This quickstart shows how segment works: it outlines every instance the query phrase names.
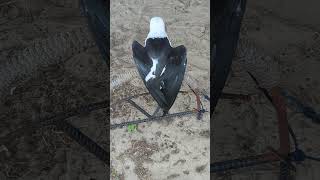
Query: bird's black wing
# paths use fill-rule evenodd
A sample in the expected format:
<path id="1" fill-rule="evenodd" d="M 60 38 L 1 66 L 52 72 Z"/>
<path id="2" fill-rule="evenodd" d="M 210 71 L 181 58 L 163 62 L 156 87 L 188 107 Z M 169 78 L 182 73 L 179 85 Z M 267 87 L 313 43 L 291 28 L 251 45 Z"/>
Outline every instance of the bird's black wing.
<path id="1" fill-rule="evenodd" d="M 169 54 L 168 53 L 166 68 L 162 76 L 160 76 L 160 82 L 164 81 L 163 82 L 164 87 L 161 90 L 168 103 L 166 108 L 170 109 L 174 102 L 176 98 L 181 87 L 185 72 L 187 62 L 186 49 L 183 45 L 182 45 L 175 48 L 172 48 Z"/>
<path id="2" fill-rule="evenodd" d="M 94 36 L 95 40 L 104 60 L 106 61 L 109 66 L 109 62 L 109 40 L 109 20 L 108 22 L 109 7 L 108 9 L 109 4 L 104 0 L 82 0 L 80 1 L 83 13 L 87 16 L 88 20 L 89 27 Z"/>
<path id="3" fill-rule="evenodd" d="M 146 51 L 145 47 L 144 47 L 136 41 L 134 41 L 132 45 L 133 58 L 134 60 L 140 75 L 142 77 L 143 81 L 147 75 L 148 74 L 150 69 L 152 65 L 152 61 L 149 57 Z"/>
<path id="4" fill-rule="evenodd" d="M 149 48 L 149 52 L 147 52 L 146 48 L 139 44 L 138 42 L 134 41 L 132 47 L 134 60 L 137 67 L 140 75 L 145 85 L 154 99 L 155 99 L 160 107 L 166 112 L 170 109 L 174 102 L 180 89 L 183 79 L 185 71 L 187 61 L 186 54 L 186 49 L 183 45 L 175 48 L 168 48 L 163 50 L 159 53 L 153 53 Z M 153 58 L 158 59 L 159 63 L 157 66 L 155 73 L 155 78 L 151 79 L 146 82 L 145 79 L 149 72 L 152 66 L 152 60 L 147 53 L 152 54 L 158 54 L 158 56 Z"/>
<path id="5" fill-rule="evenodd" d="M 211 58 L 211 76 L 212 80 L 210 84 L 211 88 L 210 114 L 213 113 L 220 97 L 223 89 L 231 67 L 232 61 L 237 45 L 241 23 L 245 10 L 246 0 L 219 0 L 217 1 L 213 1 L 217 4 L 213 4 L 214 6 L 213 30 L 214 42 L 216 44 L 211 47 L 215 48 L 213 50 L 214 54 Z"/>
<path id="6" fill-rule="evenodd" d="M 146 77 L 148 73 L 149 73 L 152 66 L 152 61 L 147 52 L 145 47 L 144 47 L 136 41 L 134 41 L 132 45 L 133 57 L 139 73 L 145 85 L 152 96 L 157 102 L 161 108 L 166 107 L 168 103 L 167 103 L 166 99 L 163 94 L 160 90 L 160 85 L 158 80 L 154 80 L 152 79 L 147 82 L 145 80 Z"/>

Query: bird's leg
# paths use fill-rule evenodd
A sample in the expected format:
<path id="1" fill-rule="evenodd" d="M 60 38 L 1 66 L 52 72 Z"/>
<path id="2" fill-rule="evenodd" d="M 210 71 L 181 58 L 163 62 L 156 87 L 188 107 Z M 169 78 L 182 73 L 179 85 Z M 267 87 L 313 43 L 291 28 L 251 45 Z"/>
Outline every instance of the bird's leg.
<path id="1" fill-rule="evenodd" d="M 161 106 L 157 106 L 157 107 L 152 116 L 156 116 L 161 108 L 159 107 Z"/>
<path id="2" fill-rule="evenodd" d="M 161 116 L 164 116 L 168 114 L 168 110 L 164 110 L 163 108 L 163 115 Z"/>

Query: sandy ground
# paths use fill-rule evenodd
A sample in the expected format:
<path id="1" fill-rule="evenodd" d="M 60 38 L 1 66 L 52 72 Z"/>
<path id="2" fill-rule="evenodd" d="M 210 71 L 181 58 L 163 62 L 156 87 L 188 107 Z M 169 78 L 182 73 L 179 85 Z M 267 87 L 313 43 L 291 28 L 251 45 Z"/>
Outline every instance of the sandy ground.
<path id="1" fill-rule="evenodd" d="M 281 87 L 285 88 L 305 102 L 320 111 L 319 83 L 320 51 L 319 21 L 310 19 L 318 12 L 317 0 L 304 4 L 296 0 L 288 5 L 288 0 L 279 1 L 272 0 L 256 2 L 250 1 L 242 30 L 242 37 L 254 42 L 258 47 L 281 65 Z M 111 176 L 115 179 L 168 179 L 208 179 L 209 135 L 209 117 L 205 115 L 202 121 L 197 121 L 193 116 L 159 123 L 147 123 L 140 126 L 136 132 L 127 132 L 125 128 L 111 131 L 113 160 Z M 23 82 L 13 82 L 0 103 L 0 139 L 26 123 L 31 123 L 41 117 L 83 104 L 99 101 L 107 96 L 105 77 L 107 71 L 104 67 L 97 48 L 93 47 L 85 51 L 78 52 L 58 63 L 45 68 L 38 68 L 37 72 L 28 76 Z M 115 75 L 119 72 L 123 72 L 135 69 L 131 56 L 131 44 L 134 39 L 142 43 L 147 34 L 149 17 L 155 15 L 160 15 L 166 20 L 169 37 L 174 46 L 184 44 L 188 50 L 188 74 L 196 78 L 203 89 L 208 89 L 209 27 L 207 16 L 209 1 L 192 1 L 171 2 L 165 1 L 160 3 L 163 8 L 157 8 L 152 1 L 132 1 L 126 3 L 122 1 L 112 1 L 112 25 L 111 54 L 113 61 L 111 72 Z M 106 179 L 107 173 L 105 165 L 61 132 L 51 127 L 44 127 L 32 133 L 17 133 L 15 138 L 6 143 L 0 142 L 0 180 L 81 179 Z M 249 77 L 240 72 L 234 72 L 226 87 L 225 92 L 253 93 L 256 97 L 253 101 L 247 102 L 236 100 L 221 100 L 214 117 L 215 127 L 212 132 L 213 136 L 211 148 L 214 152 L 216 161 L 265 152 L 267 144 L 278 148 L 275 112 L 262 94 L 257 91 Z M 4 62 L 11 56 L 31 44 L 36 39 L 44 39 L 56 33 L 70 31 L 84 25 L 86 20 L 80 15 L 77 1 L 51 0 L 22 0 L 17 2 L 8 0 L 9 4 L 0 4 L 0 63 Z M 293 114 L 289 111 L 289 120 L 297 135 L 302 148 L 309 154 L 319 156 L 319 127 L 298 114 Z M 106 148 L 106 125 L 105 112 L 102 110 L 68 119 L 76 126 Z M 268 165 L 259 167 L 239 170 L 224 174 L 215 175 L 213 179 L 243 179 L 250 180 L 277 179 L 278 173 L 277 166 Z M 137 76 L 112 91 L 112 101 L 134 94 L 147 91 Z M 297 168 L 297 172 L 292 174 L 295 180 L 319 179 L 319 163 L 307 160 Z M 195 108 L 194 97 L 188 94 L 179 96 L 171 112 Z M 127 105 L 113 112 L 113 123 L 140 116 Z M 153 100 L 149 97 L 136 102 L 154 105 Z M 184 84 L 182 90 L 189 90 Z M 205 107 L 209 108 L 208 103 L 204 102 Z M 25 132 L 31 130 L 26 127 Z"/>
<path id="2" fill-rule="evenodd" d="M 138 126 L 138 129 L 134 132 L 128 132 L 127 128 L 111 130 L 111 179 L 128 179 L 132 180 L 137 179 L 146 180 L 181 179 L 186 180 L 205 179 L 209 179 L 209 150 L 210 145 L 209 136 L 209 113 L 206 113 L 202 120 L 197 120 L 195 116 L 170 119 L 160 122 L 145 123 Z M 111 0 L 111 75 L 113 81 L 119 78 L 127 77 L 122 73 L 135 71 L 136 68 L 132 58 L 131 45 L 134 39 L 143 44 L 149 30 L 149 21 L 152 16 L 161 16 L 165 21 L 167 28 L 167 33 L 173 46 L 185 45 L 187 49 L 188 64 L 187 73 L 197 80 L 197 84 L 208 91 L 209 83 L 209 24 L 209 0 L 200 1 L 196 0 L 182 1 L 135 0 L 135 1 L 123 0 L 121 1 Z M 112 102 L 128 96 L 147 91 L 139 76 L 135 74 L 129 81 L 113 88 L 111 94 Z M 126 104 L 115 106 L 111 112 L 111 124 L 122 122 L 144 117 L 133 108 Z M 195 109 L 195 97 L 184 83 L 182 90 L 188 90 L 189 94 L 179 95 L 175 103 L 170 112 L 178 112 Z M 134 100 L 145 107 L 150 113 L 157 107 L 151 96 Z M 209 110 L 209 103 L 203 101 L 205 108 Z"/>
<path id="3" fill-rule="evenodd" d="M 37 120 L 42 117 L 54 114 L 77 106 L 104 100 L 107 96 L 107 69 L 101 58 L 98 50 L 94 45 L 88 49 L 76 52 L 69 58 L 63 56 L 59 62 L 45 67 L 38 67 L 36 72 L 22 78 L 25 80 L 11 83 L 0 104 L 0 180 L 7 180 L 19 179 L 24 180 L 38 180 L 42 179 L 51 180 L 72 180 L 77 179 L 86 180 L 93 179 L 100 180 L 107 179 L 107 171 L 105 165 L 94 156 L 62 132 L 50 126 L 43 127 L 34 131 L 28 127 L 16 133 L 14 137 L 7 142 L 6 136 L 18 128 Z M 31 44 L 37 39 L 43 40 L 57 33 L 70 32 L 86 25 L 86 19 L 81 16 L 77 1 L 61 1 L 33 0 L 31 1 L 8 1 L 10 4 L 1 4 L 0 23 L 0 54 L 1 64 L 7 61 L 10 57 Z M 67 120 L 73 124 L 90 137 L 98 142 L 101 146 L 106 147 L 107 131 L 106 110 L 100 110 L 87 114 L 83 114 Z M 57 47 L 43 47 L 52 49 Z"/>
<path id="4" fill-rule="evenodd" d="M 304 14 L 307 8 L 314 12 L 313 4 L 283 1 L 271 1 L 257 2 L 249 1 L 242 29 L 241 38 L 256 43 L 256 47 L 275 61 L 278 62 L 281 68 L 281 74 L 280 87 L 287 90 L 307 104 L 313 106 L 316 110 L 320 110 L 319 82 L 320 54 L 320 48 L 319 27 L 309 12 Z M 255 88 L 255 84 L 245 72 L 237 71 L 236 62 L 233 67 L 233 71 L 224 91 L 236 93 L 251 93 L 255 96 L 254 100 L 247 102 L 243 102 L 236 100 L 221 100 L 213 118 L 214 128 L 212 132 L 213 136 L 211 149 L 214 153 L 213 157 L 214 161 L 219 161 L 267 152 L 266 146 L 273 146 L 276 150 L 279 146 L 278 141 L 277 121 L 275 111 L 265 97 Z M 301 148 L 311 155 L 320 156 L 319 129 L 319 125 L 315 124 L 300 114 L 295 114 L 289 110 L 289 121 L 298 138 Z M 274 164 L 238 170 L 222 174 L 215 174 L 213 179 L 229 179 L 236 180 L 241 179 L 252 180 L 277 179 L 279 171 L 277 164 Z M 307 160 L 300 165 L 297 165 L 297 172 L 292 173 L 292 178 L 298 180 L 310 179 L 314 180 L 319 179 L 320 175 L 318 170 L 320 166 L 319 162 Z M 306 9 L 298 9 L 302 7 Z"/>

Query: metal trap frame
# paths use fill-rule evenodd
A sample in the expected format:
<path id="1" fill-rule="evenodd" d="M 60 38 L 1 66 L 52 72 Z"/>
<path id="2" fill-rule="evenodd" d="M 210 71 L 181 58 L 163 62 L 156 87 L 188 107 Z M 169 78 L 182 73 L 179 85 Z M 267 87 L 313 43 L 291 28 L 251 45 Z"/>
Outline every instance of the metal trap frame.
<path id="1" fill-rule="evenodd" d="M 195 96 L 196 98 L 196 106 L 197 107 L 192 110 L 188 110 L 180 112 L 171 113 L 160 115 L 156 115 L 158 114 L 160 109 L 161 109 L 159 105 L 152 114 L 149 113 L 134 101 L 133 99 L 136 98 L 147 95 L 149 95 L 149 93 L 147 92 L 130 96 L 122 99 L 112 104 L 111 106 L 122 103 L 128 103 L 133 107 L 147 117 L 143 119 L 136 119 L 125 122 L 114 124 L 110 124 L 110 129 L 122 128 L 122 127 L 135 124 L 136 125 L 146 122 L 159 121 L 170 118 L 176 117 L 180 117 L 190 115 L 196 115 L 198 120 L 201 120 L 205 112 L 209 112 L 207 110 L 203 108 L 202 102 L 201 102 L 199 94 L 195 91 L 189 86 L 189 87 Z M 189 93 L 188 91 L 179 91 L 180 94 L 184 94 Z"/>
<path id="2" fill-rule="evenodd" d="M 278 120 L 278 130 L 280 145 L 279 150 L 275 149 L 270 146 L 267 146 L 267 153 L 261 154 L 222 161 L 216 162 L 210 164 L 210 173 L 223 173 L 229 171 L 243 168 L 256 166 L 264 164 L 268 164 L 276 162 L 280 162 L 279 165 L 279 180 L 287 180 L 291 179 L 291 171 L 296 172 L 296 167 L 293 163 L 298 165 L 307 159 L 316 161 L 320 161 L 320 158 L 307 155 L 300 147 L 297 140 L 296 136 L 288 121 L 286 112 L 285 107 L 281 107 L 285 113 L 277 112 Z M 274 101 L 266 89 L 261 87 L 259 83 L 255 77 L 249 72 L 248 73 L 258 87 L 273 106 L 275 107 Z M 290 136 L 294 145 L 294 150 L 290 151 L 291 149 Z"/>

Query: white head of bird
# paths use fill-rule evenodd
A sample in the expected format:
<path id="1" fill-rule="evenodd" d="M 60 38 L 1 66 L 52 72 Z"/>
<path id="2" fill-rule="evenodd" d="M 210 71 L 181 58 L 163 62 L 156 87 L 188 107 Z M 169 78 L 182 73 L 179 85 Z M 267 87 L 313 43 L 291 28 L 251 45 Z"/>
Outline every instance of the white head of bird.
<path id="1" fill-rule="evenodd" d="M 168 38 L 165 27 L 165 24 L 162 18 L 160 17 L 152 17 L 150 21 L 149 32 L 147 37 L 145 41 L 145 46 L 146 44 L 147 39 L 152 38 L 152 39 L 157 38 Z"/>

